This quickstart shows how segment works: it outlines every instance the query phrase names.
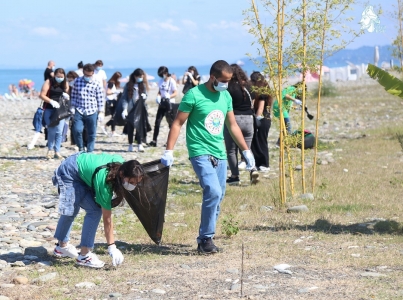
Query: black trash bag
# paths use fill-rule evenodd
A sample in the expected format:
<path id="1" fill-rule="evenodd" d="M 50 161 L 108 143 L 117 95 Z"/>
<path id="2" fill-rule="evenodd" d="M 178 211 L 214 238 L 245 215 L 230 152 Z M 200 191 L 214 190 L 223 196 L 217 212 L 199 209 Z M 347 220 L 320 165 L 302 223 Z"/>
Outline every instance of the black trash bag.
<path id="1" fill-rule="evenodd" d="M 310 131 L 306 130 L 304 130 L 304 149 L 310 149 L 314 147 L 315 145 L 315 137 Z M 300 130 L 296 130 L 298 131 L 294 131 L 291 136 L 296 136 L 297 138 L 295 141 L 294 145 L 291 146 L 295 147 L 302 148 L 302 135 Z"/>
<path id="2" fill-rule="evenodd" d="M 169 174 L 169 167 L 164 166 L 158 159 L 157 160 L 142 164 L 146 175 L 143 185 L 138 185 L 135 190 L 131 192 L 125 191 L 125 197 L 126 201 L 129 205 L 140 221 L 150 237 L 157 245 L 160 245 L 162 236 L 165 211 Z"/>

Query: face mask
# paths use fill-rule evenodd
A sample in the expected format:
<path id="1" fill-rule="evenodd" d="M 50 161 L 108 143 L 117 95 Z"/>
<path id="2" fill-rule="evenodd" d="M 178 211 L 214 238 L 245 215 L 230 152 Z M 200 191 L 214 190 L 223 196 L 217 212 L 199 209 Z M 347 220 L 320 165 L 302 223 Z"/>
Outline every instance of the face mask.
<path id="1" fill-rule="evenodd" d="M 59 83 L 63 82 L 64 81 L 64 77 L 60 78 L 59 77 L 55 77 L 56 82 Z"/>
<path id="2" fill-rule="evenodd" d="M 194 71 L 190 71 L 191 74 L 194 75 Z"/>
<path id="3" fill-rule="evenodd" d="M 218 79 L 216 79 L 214 80 L 217 81 L 217 84 L 216 86 L 213 81 L 213 84 L 213 88 L 217 91 L 219 92 L 227 90 L 228 86 L 228 83 L 223 83 L 216 80 Z"/>
<path id="4" fill-rule="evenodd" d="M 52 70 L 53 72 L 56 68 L 54 65 L 52 68 Z"/>
<path id="5" fill-rule="evenodd" d="M 139 83 L 143 82 L 143 78 L 138 78 L 136 79 L 137 83 Z"/>
<path id="6" fill-rule="evenodd" d="M 69 82 L 69 86 L 72 87 L 74 86 L 74 80 L 73 80 Z"/>
<path id="7" fill-rule="evenodd" d="M 135 189 L 136 185 L 130 184 L 129 182 L 125 181 L 124 181 L 122 185 L 127 191 L 133 191 Z"/>
<path id="8" fill-rule="evenodd" d="M 90 82 L 92 78 L 93 77 L 89 77 L 83 76 L 83 77 L 86 82 Z"/>
<path id="9" fill-rule="evenodd" d="M 100 71 L 98 70 L 102 70 L 102 67 L 101 66 L 97 66 L 96 69 L 96 70 Z"/>
<path id="10" fill-rule="evenodd" d="M 163 78 L 166 79 L 167 77 L 166 73 L 165 75 L 164 73 Z"/>

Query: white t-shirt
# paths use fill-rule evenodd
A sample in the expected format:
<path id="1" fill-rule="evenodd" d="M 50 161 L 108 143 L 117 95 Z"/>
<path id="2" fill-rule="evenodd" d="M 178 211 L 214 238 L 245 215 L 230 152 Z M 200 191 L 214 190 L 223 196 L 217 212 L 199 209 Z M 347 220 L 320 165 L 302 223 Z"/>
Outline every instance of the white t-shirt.
<path id="1" fill-rule="evenodd" d="M 112 83 L 111 92 L 114 94 L 108 95 L 105 97 L 109 100 L 116 100 L 117 98 L 117 94 L 115 93 L 117 90 L 115 84 Z M 107 86 L 107 90 L 108 89 L 111 83 L 110 82 Z"/>
<path id="2" fill-rule="evenodd" d="M 83 69 L 76 69 L 78 70 L 74 71 L 79 77 L 81 77 L 85 74 L 83 74 Z"/>
<path id="3" fill-rule="evenodd" d="M 175 81 L 172 77 L 168 77 L 170 78 L 166 81 L 163 79 L 160 80 L 158 85 L 160 94 L 161 94 L 161 98 L 169 98 L 169 96 L 173 94 L 177 89 L 177 86 Z M 171 103 L 175 103 L 175 98 L 171 98 L 170 101 Z"/>
<path id="4" fill-rule="evenodd" d="M 95 69 L 93 77 L 94 80 L 100 83 L 101 86 L 104 90 L 104 86 L 103 81 L 105 80 L 106 82 L 107 77 L 105 71 L 103 70 L 97 70 Z"/>

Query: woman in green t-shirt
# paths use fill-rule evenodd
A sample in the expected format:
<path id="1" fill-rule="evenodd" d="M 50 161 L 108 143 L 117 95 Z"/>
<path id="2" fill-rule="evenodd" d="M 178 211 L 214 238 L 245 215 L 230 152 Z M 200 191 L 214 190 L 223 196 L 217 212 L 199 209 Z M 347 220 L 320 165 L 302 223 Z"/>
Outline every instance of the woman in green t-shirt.
<path id="1" fill-rule="evenodd" d="M 121 156 L 108 154 L 77 153 L 64 160 L 54 173 L 52 180 L 54 185 L 58 186 L 59 196 L 59 211 L 61 215 L 54 236 L 58 241 L 53 254 L 58 257 L 68 257 L 75 258 L 78 265 L 95 268 L 102 268 L 104 264 L 91 250 L 94 246 L 95 235 L 102 215 L 105 235 L 108 246 L 108 252 L 112 258 L 112 262 L 114 266 L 121 264 L 124 259 L 122 253 L 116 247 L 114 240 L 111 208 L 123 203 L 125 190 L 132 192 L 138 184 L 142 183 L 145 175 L 141 164 L 135 160 L 125 161 Z M 74 246 L 68 243 L 70 231 L 74 220 L 81 207 L 86 213 L 83 224 L 80 246 L 81 250 L 80 255 Z"/>

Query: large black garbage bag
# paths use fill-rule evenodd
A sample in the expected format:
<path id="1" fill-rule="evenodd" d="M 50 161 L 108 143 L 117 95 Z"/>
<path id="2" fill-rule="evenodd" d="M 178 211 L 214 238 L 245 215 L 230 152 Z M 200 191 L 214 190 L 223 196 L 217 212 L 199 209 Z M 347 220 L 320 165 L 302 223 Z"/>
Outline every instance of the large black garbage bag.
<path id="1" fill-rule="evenodd" d="M 142 164 L 146 174 L 143 184 L 138 185 L 135 190 L 131 192 L 125 191 L 125 199 L 133 211 L 137 216 L 150 237 L 158 245 L 161 243 L 166 203 L 169 174 L 169 168 L 160 163 L 160 159 Z"/>

